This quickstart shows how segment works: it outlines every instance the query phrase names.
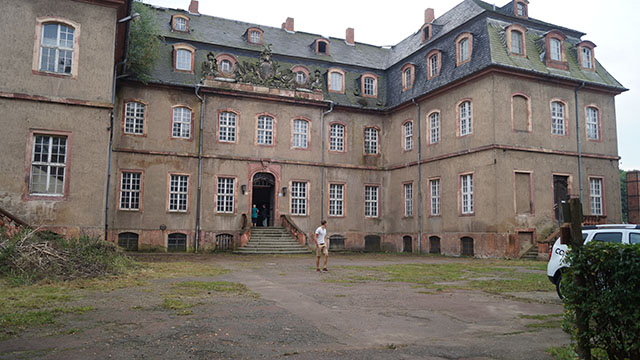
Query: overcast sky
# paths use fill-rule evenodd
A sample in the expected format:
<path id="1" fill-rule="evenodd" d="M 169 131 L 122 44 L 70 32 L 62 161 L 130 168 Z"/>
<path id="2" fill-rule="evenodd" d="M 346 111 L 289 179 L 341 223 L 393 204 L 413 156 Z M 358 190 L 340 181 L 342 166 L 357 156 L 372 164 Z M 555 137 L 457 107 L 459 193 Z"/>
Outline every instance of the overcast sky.
<path id="1" fill-rule="evenodd" d="M 436 18 L 452 8 L 463 0 L 444 0 L 381 2 L 380 6 L 371 1 L 342 0 L 302 1 L 298 0 L 268 1 L 245 0 L 241 1 L 199 0 L 199 12 L 204 14 L 279 28 L 288 16 L 295 18 L 295 30 L 341 38 L 345 38 L 345 28 L 354 27 L 356 41 L 376 45 L 394 45 L 418 30 L 424 22 L 424 9 L 434 7 Z M 624 86 L 630 90 L 616 97 L 616 110 L 619 154 L 622 158 L 619 167 L 625 170 L 640 169 L 640 116 L 633 114 L 634 101 L 639 101 L 640 85 L 640 39 L 634 37 L 638 34 L 633 17 L 640 13 L 640 0 L 529 0 L 529 15 L 533 18 L 586 33 L 582 40 L 590 40 L 596 44 L 595 55 L 599 62 Z M 187 9 L 191 0 L 143 0 L 143 2 L 164 7 Z M 494 4 L 499 7 L 505 5 L 508 0 L 502 0 Z"/>

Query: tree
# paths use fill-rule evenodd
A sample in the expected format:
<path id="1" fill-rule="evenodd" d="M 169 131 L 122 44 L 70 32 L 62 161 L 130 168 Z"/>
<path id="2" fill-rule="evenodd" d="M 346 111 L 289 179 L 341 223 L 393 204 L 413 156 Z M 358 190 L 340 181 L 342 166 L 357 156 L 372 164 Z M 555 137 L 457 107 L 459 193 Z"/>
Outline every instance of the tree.
<path id="1" fill-rule="evenodd" d="M 134 1 L 132 8 L 133 12 L 140 14 L 140 18 L 130 23 L 129 45 L 127 55 L 126 73 L 145 83 L 152 79 L 152 70 L 159 57 L 159 49 L 161 44 L 162 38 L 158 35 L 159 31 L 154 15 L 150 7 L 140 2 Z"/>

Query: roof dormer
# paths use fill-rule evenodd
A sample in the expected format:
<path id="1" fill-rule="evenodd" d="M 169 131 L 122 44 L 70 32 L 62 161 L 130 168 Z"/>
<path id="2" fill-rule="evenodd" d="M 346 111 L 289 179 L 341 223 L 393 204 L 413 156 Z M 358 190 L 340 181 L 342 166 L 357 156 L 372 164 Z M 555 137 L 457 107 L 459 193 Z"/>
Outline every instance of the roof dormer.
<path id="1" fill-rule="evenodd" d="M 257 27 L 252 27 L 247 29 L 246 33 L 246 37 L 247 41 L 248 42 L 252 44 L 261 45 L 263 42 L 263 30 Z"/>
<path id="2" fill-rule="evenodd" d="M 522 18 L 528 19 L 528 0 L 513 0 L 513 12 L 515 16 Z"/>
<path id="3" fill-rule="evenodd" d="M 177 14 L 176 14 L 172 16 L 171 23 L 171 30 L 173 31 L 184 32 L 189 32 L 189 17 L 185 15 Z"/>
<path id="4" fill-rule="evenodd" d="M 329 55 L 329 41 L 323 38 L 319 38 L 314 41 L 314 46 L 316 54 L 323 55 Z"/>
<path id="5" fill-rule="evenodd" d="M 433 29 L 432 24 L 435 18 L 434 11 L 435 10 L 431 8 L 427 8 L 425 11 L 425 22 L 423 26 L 422 26 L 420 30 L 421 36 L 421 43 L 424 43 L 428 41 L 432 37 L 433 33 Z"/>

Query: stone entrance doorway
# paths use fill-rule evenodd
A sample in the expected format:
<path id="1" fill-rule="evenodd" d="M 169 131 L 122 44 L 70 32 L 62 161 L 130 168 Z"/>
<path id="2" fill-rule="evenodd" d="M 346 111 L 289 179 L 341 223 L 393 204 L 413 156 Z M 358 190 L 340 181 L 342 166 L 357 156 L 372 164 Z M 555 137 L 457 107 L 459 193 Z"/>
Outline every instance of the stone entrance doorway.
<path id="1" fill-rule="evenodd" d="M 274 222 L 273 216 L 275 200 L 275 177 L 269 173 L 260 172 L 255 174 L 252 180 L 252 205 L 255 204 L 259 210 L 258 226 L 273 226 Z"/>

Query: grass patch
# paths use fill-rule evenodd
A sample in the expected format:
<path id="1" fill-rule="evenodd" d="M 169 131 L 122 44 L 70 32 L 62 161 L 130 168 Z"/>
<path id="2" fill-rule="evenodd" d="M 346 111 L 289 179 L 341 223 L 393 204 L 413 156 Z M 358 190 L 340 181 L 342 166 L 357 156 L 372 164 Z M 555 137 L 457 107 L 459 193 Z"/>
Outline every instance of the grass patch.
<path id="1" fill-rule="evenodd" d="M 564 345 L 566 346 L 552 347 L 549 348 L 545 351 L 548 353 L 556 360 L 578 360 L 578 356 L 573 345 Z M 593 348 L 591 352 L 592 359 L 597 360 L 609 360 L 605 350 L 598 348 Z"/>
<path id="2" fill-rule="evenodd" d="M 188 303 L 184 301 L 180 298 L 170 297 L 172 298 L 164 298 L 163 303 L 162 302 L 161 307 L 168 310 L 181 310 L 188 309 L 194 306 L 193 304 Z"/>
<path id="3" fill-rule="evenodd" d="M 542 321 L 550 319 L 562 318 L 563 314 L 556 314 L 536 315 L 530 315 L 522 314 L 518 317 L 525 319 L 529 319 L 538 320 Z"/>
<path id="4" fill-rule="evenodd" d="M 86 306 L 82 307 L 56 308 L 39 310 L 0 314 L 0 338 L 2 338 L 17 334 L 20 331 L 29 327 L 39 326 L 56 323 L 57 318 L 62 314 L 83 314 L 88 311 L 95 310 L 95 308 L 91 306 Z"/>

